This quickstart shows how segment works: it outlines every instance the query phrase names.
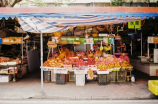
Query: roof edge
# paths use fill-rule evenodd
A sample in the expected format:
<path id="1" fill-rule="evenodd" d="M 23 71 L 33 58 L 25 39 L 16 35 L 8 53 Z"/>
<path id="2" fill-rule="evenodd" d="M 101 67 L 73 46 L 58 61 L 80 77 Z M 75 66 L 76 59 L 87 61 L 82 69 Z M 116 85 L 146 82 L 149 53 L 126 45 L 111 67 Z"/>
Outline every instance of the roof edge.
<path id="1" fill-rule="evenodd" d="M 34 8 L 18 8 L 4 7 L 0 7 L 0 13 L 61 13 L 68 12 L 66 13 L 71 12 L 124 12 L 137 13 L 141 12 L 146 13 L 158 13 L 158 7 L 50 7 L 40 8 L 41 7 Z"/>

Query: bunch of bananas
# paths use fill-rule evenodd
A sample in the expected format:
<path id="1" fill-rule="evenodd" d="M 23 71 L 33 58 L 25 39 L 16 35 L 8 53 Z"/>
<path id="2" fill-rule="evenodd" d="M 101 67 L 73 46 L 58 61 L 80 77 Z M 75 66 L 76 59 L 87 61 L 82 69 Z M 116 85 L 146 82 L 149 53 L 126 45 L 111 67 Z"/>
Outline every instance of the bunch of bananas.
<path id="1" fill-rule="evenodd" d="M 105 51 L 109 51 L 113 48 L 111 46 L 104 46 Z"/>
<path id="2" fill-rule="evenodd" d="M 100 46 L 100 51 L 104 50 L 103 49 L 103 46 Z"/>

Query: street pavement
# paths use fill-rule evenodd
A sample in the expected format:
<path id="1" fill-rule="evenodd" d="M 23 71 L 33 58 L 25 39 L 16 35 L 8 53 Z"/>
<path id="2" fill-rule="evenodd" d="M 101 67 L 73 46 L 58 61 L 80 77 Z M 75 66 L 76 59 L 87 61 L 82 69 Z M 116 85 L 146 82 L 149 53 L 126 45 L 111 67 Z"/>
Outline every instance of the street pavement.
<path id="1" fill-rule="evenodd" d="M 55 83 L 44 83 L 44 93 L 41 93 L 40 73 L 40 71 L 36 71 L 38 72 L 34 72 L 25 76 L 21 79 L 17 80 L 17 82 L 1 83 L 0 84 L 0 100 L 18 100 L 35 99 L 40 100 L 38 99 L 58 100 L 143 100 L 156 99 L 155 95 L 148 90 L 148 84 L 147 86 L 148 81 L 149 80 L 143 77 L 139 78 L 136 78 L 136 83 L 127 82 L 121 83 L 110 83 L 106 85 L 102 86 L 100 86 L 96 83 L 86 83 L 85 86 L 81 87 L 80 86 L 76 86 L 75 83 L 67 83 L 64 85 L 58 85 Z"/>
<path id="2" fill-rule="evenodd" d="M 61 101 L 53 100 L 10 100 L 8 101 L 4 100 L 0 100 L 0 104 L 158 104 L 158 100 L 85 100 L 87 101 L 83 100 L 74 100 L 76 101 L 70 100 L 72 101 L 68 100 L 59 100 Z"/>

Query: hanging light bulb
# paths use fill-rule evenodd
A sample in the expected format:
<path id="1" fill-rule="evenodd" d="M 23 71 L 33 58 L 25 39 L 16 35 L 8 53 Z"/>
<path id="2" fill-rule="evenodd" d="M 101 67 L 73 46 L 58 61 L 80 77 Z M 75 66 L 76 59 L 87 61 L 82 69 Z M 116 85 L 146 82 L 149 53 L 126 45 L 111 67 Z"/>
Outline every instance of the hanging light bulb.
<path id="1" fill-rule="evenodd" d="M 121 37 L 118 33 L 115 37 L 115 40 L 121 40 Z"/>
<path id="2" fill-rule="evenodd" d="M 115 40 L 121 40 L 121 36 L 118 34 L 118 30 L 119 26 L 117 28 L 117 35 L 115 36 Z"/>

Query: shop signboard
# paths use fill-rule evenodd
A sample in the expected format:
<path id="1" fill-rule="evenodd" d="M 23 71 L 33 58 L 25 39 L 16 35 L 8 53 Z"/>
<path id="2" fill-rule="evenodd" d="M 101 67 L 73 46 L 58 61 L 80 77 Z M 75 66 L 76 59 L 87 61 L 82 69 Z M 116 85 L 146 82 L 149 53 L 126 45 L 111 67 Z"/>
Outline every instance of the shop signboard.
<path id="1" fill-rule="evenodd" d="M 2 38 L 0 38 L 0 44 L 2 44 Z"/>
<path id="2" fill-rule="evenodd" d="M 111 44 L 115 43 L 114 42 L 114 38 L 113 37 L 109 37 L 108 39 L 108 43 Z"/>
<path id="3" fill-rule="evenodd" d="M 141 21 L 139 20 L 135 21 L 128 22 L 128 29 L 140 29 L 141 27 Z"/>
<path id="4" fill-rule="evenodd" d="M 20 37 L 7 37 L 2 39 L 2 44 L 21 44 L 22 42 L 22 38 Z"/>
<path id="5" fill-rule="evenodd" d="M 154 49 L 154 63 L 158 63 L 158 49 Z"/>
<path id="6" fill-rule="evenodd" d="M 67 40 L 67 38 L 65 37 L 61 37 L 61 40 Z"/>
<path id="7" fill-rule="evenodd" d="M 158 43 L 158 37 L 148 37 L 148 43 Z"/>
<path id="8" fill-rule="evenodd" d="M 98 41 L 98 37 L 94 37 L 93 40 L 94 44 Z"/>
<path id="9" fill-rule="evenodd" d="M 104 43 L 108 44 L 108 37 L 104 37 L 103 40 Z"/>
<path id="10" fill-rule="evenodd" d="M 86 40 L 86 44 L 93 44 L 93 38 L 89 38 L 87 39 Z"/>
<path id="11" fill-rule="evenodd" d="M 80 44 L 85 44 L 86 40 L 84 38 L 80 38 Z"/>
<path id="12" fill-rule="evenodd" d="M 72 37 L 67 37 L 68 44 L 73 44 L 73 42 L 74 38 Z"/>
<path id="13" fill-rule="evenodd" d="M 98 39 L 99 42 L 103 41 L 103 39 L 104 38 L 100 37 Z"/>
<path id="14" fill-rule="evenodd" d="M 78 37 L 74 37 L 74 41 L 80 41 L 80 38 Z"/>

